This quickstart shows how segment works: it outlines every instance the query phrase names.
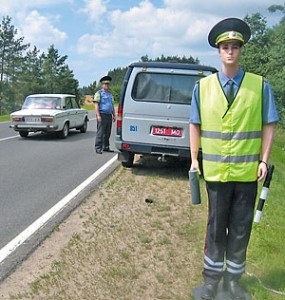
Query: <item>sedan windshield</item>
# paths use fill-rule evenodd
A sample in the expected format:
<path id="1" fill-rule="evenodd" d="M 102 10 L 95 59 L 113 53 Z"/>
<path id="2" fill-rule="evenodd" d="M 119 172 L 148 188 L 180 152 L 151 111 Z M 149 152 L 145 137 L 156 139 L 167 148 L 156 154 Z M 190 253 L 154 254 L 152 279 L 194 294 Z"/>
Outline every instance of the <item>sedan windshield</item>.
<path id="1" fill-rule="evenodd" d="M 22 107 L 22 109 L 60 109 L 60 98 L 52 97 L 27 97 Z"/>

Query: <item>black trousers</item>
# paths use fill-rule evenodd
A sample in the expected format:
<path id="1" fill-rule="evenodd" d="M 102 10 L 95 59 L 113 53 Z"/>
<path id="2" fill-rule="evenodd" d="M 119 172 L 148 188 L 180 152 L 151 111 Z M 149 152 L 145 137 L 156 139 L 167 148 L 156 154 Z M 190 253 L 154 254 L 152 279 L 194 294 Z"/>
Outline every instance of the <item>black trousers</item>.
<path id="1" fill-rule="evenodd" d="M 251 182 L 247 183 L 239 182 L 230 182 L 226 183 L 216 182 L 207 182 L 208 204 L 208 218 L 207 229 L 204 252 L 204 267 L 203 274 L 205 282 L 210 283 L 217 283 L 223 275 L 230 280 L 238 280 L 245 271 L 246 253 L 250 237 L 257 191 L 257 182 Z"/>
<path id="2" fill-rule="evenodd" d="M 112 114 L 106 114 L 100 113 L 102 121 L 100 122 L 97 121 L 97 130 L 95 142 L 95 150 L 99 150 L 108 149 L 110 145 L 109 143 L 109 139 L 111 134 L 112 122 Z"/>

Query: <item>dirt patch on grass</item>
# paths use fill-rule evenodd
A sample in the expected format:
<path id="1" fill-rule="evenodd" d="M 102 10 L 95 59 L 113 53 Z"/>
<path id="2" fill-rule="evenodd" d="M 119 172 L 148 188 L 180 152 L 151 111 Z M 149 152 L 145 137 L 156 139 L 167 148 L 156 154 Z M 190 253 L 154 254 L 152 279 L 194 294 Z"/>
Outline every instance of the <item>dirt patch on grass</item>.
<path id="1" fill-rule="evenodd" d="M 0 285 L 0 296 L 4 299 L 130 299 L 191 299 L 191 289 L 202 281 L 201 273 L 206 212 L 205 204 L 193 207 L 190 203 L 190 195 L 187 175 L 188 165 L 175 162 L 161 164 L 152 159 L 141 159 L 132 170 L 120 167 L 78 208 L 43 243 L 15 272 Z"/>

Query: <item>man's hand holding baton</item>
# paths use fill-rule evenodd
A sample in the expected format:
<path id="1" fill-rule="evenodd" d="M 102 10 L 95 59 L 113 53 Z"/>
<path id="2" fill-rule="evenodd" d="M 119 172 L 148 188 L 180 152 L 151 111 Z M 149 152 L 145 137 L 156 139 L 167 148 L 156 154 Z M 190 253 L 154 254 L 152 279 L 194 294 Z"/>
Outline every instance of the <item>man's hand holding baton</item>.
<path id="1" fill-rule="evenodd" d="M 267 197 L 268 192 L 274 169 L 274 165 L 269 165 L 268 172 L 264 181 L 261 193 L 258 204 L 254 220 L 254 222 L 259 223 L 261 219 L 263 207 L 266 199 Z"/>

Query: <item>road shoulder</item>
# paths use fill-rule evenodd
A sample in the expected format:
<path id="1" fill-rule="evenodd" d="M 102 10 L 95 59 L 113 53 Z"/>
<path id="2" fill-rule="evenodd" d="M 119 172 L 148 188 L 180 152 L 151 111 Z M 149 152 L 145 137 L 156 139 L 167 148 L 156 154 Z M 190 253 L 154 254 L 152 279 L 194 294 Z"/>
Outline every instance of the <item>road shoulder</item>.
<path id="1" fill-rule="evenodd" d="M 58 299 L 120 299 L 186 299 L 194 286 L 201 282 L 201 263 L 205 218 L 205 206 L 191 207 L 186 167 L 174 165 L 164 165 L 151 161 L 143 161 L 130 170 L 120 167 L 84 201 L 31 255 L 22 265 L 0 285 L 2 299 L 25 299 L 50 299 L 54 297 Z"/>

